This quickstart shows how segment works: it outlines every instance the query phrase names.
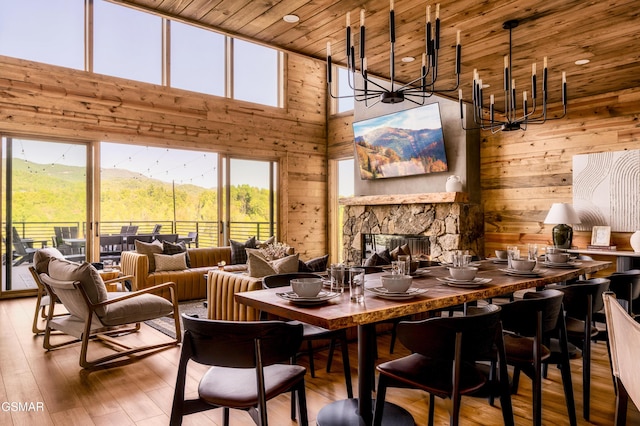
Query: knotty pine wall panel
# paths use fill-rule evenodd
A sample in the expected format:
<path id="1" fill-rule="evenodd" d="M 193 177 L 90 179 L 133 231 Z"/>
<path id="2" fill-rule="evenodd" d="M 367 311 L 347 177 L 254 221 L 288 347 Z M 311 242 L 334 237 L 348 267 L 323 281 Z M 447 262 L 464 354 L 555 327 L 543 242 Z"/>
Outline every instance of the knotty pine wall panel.
<path id="1" fill-rule="evenodd" d="M 482 200 L 485 217 L 485 255 L 491 255 L 495 249 L 503 248 L 507 244 L 519 244 L 534 243 L 546 245 L 551 243 L 551 230 L 554 225 L 545 225 L 543 221 L 553 202 L 572 202 L 572 156 L 580 154 L 637 149 L 640 145 L 640 88 L 569 102 L 568 115 L 563 120 L 549 121 L 542 125 L 530 125 L 527 131 L 490 133 L 481 132 L 481 180 Z M 353 145 L 352 115 L 328 117 L 328 158 L 340 158 L 353 155 Z M 619 250 L 630 250 L 629 241 L 630 233 L 612 232 L 612 243 L 617 245 Z M 585 248 L 590 242 L 590 231 L 574 233 L 574 245 Z"/>
<path id="2" fill-rule="evenodd" d="M 485 216 L 485 251 L 489 254 L 509 243 L 525 244 L 531 242 L 545 245 L 551 243 L 551 229 L 555 226 L 542 223 L 553 202 L 572 202 L 572 156 L 580 154 L 638 149 L 640 139 L 640 88 L 569 102 L 567 118 L 530 127 L 524 132 L 482 133 L 481 150 L 481 173 L 482 197 Z M 611 244 L 616 244 L 619 250 L 629 250 L 629 233 L 613 232 Z M 583 247 L 590 243 L 591 231 L 574 232 L 574 246 Z"/>
<path id="3" fill-rule="evenodd" d="M 0 132 L 11 135 L 91 141 L 105 140 L 177 148 L 207 150 L 243 158 L 278 161 L 280 182 L 279 199 L 279 237 L 302 253 L 301 257 L 325 254 L 327 250 L 326 231 L 326 155 L 325 70 L 322 63 L 294 55 L 287 55 L 285 75 L 284 109 L 264 106 L 181 90 L 0 56 Z M 289 206 L 297 206 L 289 215 Z M 299 205 L 317 207 L 300 209 Z"/>

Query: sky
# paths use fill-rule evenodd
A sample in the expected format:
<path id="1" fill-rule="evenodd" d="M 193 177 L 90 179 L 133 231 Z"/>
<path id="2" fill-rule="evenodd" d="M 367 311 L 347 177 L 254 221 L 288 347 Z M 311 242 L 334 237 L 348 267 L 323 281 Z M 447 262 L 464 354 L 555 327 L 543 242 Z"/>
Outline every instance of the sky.
<path id="1" fill-rule="evenodd" d="M 207 188 L 217 187 L 217 153 L 161 148 L 102 142 L 101 147 L 101 168 L 126 169 L 167 183 L 192 184 Z M 72 144 L 14 139 L 15 146 L 12 154 L 16 158 L 41 165 L 58 164 L 72 166 L 86 166 L 86 152 L 84 144 Z M 232 159 L 231 166 L 231 184 L 247 184 L 254 187 L 267 189 L 269 172 L 268 162 Z"/>

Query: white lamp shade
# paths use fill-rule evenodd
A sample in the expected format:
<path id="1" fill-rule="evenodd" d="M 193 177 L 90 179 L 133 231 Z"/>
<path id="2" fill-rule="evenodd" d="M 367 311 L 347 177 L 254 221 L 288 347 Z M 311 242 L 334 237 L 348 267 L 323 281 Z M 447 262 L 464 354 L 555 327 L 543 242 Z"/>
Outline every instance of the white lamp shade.
<path id="1" fill-rule="evenodd" d="M 553 203 L 544 221 L 545 224 L 577 224 L 581 223 L 580 219 L 576 212 L 570 204 L 564 203 Z"/>

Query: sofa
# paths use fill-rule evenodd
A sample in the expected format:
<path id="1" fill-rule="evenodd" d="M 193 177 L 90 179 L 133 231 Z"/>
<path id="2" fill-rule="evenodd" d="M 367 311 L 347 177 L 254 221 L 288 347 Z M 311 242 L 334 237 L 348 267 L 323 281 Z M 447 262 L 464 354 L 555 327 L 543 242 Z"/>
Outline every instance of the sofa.
<path id="1" fill-rule="evenodd" d="M 207 248 L 190 248 L 186 250 L 190 261 L 190 267 L 183 270 L 159 271 L 149 272 L 149 259 L 147 255 L 132 251 L 123 251 L 121 258 L 121 268 L 123 275 L 133 275 L 132 290 L 139 290 L 167 282 L 175 282 L 177 296 L 179 301 L 199 299 L 205 299 L 207 295 L 207 281 L 205 277 L 209 271 L 218 267 L 219 262 L 225 262 L 228 266 L 231 262 L 231 247 L 209 247 Z M 241 269 L 246 265 L 237 265 Z M 168 293 L 162 296 L 169 297 Z"/>

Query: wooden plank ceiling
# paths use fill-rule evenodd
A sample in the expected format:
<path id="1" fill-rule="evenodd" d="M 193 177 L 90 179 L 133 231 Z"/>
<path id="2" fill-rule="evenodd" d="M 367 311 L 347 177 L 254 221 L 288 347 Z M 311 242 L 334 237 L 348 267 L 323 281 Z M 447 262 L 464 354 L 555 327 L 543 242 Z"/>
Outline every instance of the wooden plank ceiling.
<path id="1" fill-rule="evenodd" d="M 473 68 L 477 69 L 485 84 L 491 85 L 485 91 L 486 95 L 494 93 L 498 99 L 502 93 L 503 57 L 509 50 L 509 32 L 501 26 L 506 20 L 517 19 L 521 22 L 513 31 L 513 62 L 518 91 L 530 89 L 531 64 L 536 60 L 538 70 L 542 69 L 543 56 L 547 56 L 549 67 L 550 102 L 560 101 L 561 71 L 567 72 L 569 103 L 578 98 L 640 86 L 640 37 L 637 0 L 582 1 L 570 0 L 442 0 L 440 4 L 441 40 L 439 79 L 441 88 L 453 86 L 456 31 L 461 30 L 462 52 L 462 69 L 461 86 L 466 100 L 470 99 Z M 366 9 L 366 51 L 369 73 L 384 77 L 389 77 L 389 0 L 345 0 L 333 2 L 310 0 L 111 0 L 114 2 L 205 26 L 231 35 L 320 59 L 325 59 L 327 42 L 331 41 L 334 62 L 345 64 L 345 14 L 350 11 L 353 31 L 358 45 L 360 8 Z M 426 2 L 422 0 L 395 0 L 396 28 L 396 77 L 398 81 L 410 81 L 418 77 L 421 55 L 424 50 Z M 282 20 L 287 13 L 300 16 L 299 22 L 290 25 Z M 407 56 L 417 58 L 413 63 L 404 63 L 399 60 Z M 587 65 L 576 65 L 575 60 L 590 59 Z M 457 90 L 445 95 L 457 99 Z M 432 20 L 435 16 L 435 1 L 432 5 Z"/>

